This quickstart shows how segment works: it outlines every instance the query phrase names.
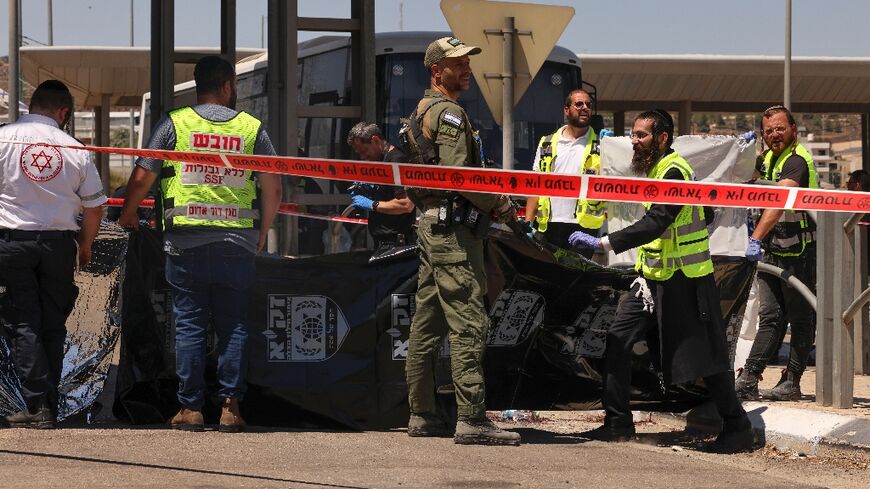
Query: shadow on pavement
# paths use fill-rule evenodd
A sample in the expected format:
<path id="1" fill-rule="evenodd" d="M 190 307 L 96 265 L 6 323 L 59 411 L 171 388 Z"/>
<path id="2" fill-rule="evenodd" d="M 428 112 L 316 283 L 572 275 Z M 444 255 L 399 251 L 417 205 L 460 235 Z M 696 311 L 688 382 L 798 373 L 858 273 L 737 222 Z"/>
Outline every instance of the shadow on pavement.
<path id="1" fill-rule="evenodd" d="M 519 428 L 509 427 L 508 429 L 515 431 L 521 435 L 523 445 L 534 444 L 552 444 L 557 445 L 562 444 L 566 445 L 581 444 L 591 441 L 574 433 L 556 433 L 549 431 L 541 430 L 533 428 Z"/>
<path id="2" fill-rule="evenodd" d="M 346 489 L 368 489 L 364 487 L 315 482 L 251 474 L 200 469 L 125 461 L 101 459 L 86 457 L 57 454 L 22 451 L 0 449 L 0 454 L 44 458 L 121 466 L 128 467 L 136 467 L 170 471 L 244 478 L 244 479 L 299 484 L 314 487 Z"/>

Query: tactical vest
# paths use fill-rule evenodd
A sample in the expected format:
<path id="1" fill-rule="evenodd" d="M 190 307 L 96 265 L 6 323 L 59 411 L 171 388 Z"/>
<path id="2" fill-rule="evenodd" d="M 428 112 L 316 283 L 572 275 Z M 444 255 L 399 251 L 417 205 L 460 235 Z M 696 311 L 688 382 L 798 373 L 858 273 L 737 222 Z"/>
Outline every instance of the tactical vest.
<path id="1" fill-rule="evenodd" d="M 410 163 L 437 165 L 441 162 L 438 152 L 438 146 L 434 144 L 437 128 L 430 127 L 430 136 L 426 137 L 423 131 L 423 122 L 429 111 L 438 105 L 443 103 L 456 102 L 445 97 L 434 97 L 428 96 L 429 100 L 418 113 L 416 106 L 409 118 L 400 118 L 401 126 L 399 133 L 400 148 L 407 156 Z M 413 203 L 422 210 L 426 209 L 430 203 L 444 198 L 455 199 L 459 198 L 455 192 L 410 187 L 405 190 Z M 470 122 L 466 120 L 465 133 L 469 160 L 465 166 L 482 167 L 482 154 L 480 141 L 471 127 Z"/>
<path id="2" fill-rule="evenodd" d="M 251 171 L 176 161 L 164 161 L 161 171 L 161 188 L 164 230 L 168 230 L 177 226 L 203 228 L 232 229 L 252 229 L 259 226 L 259 213 L 256 195 L 256 185 Z M 175 149 L 179 151 L 209 151 L 252 154 L 260 126 L 260 121 L 244 112 L 239 112 L 233 119 L 223 122 L 210 121 L 200 116 L 190 107 L 184 107 L 170 112 L 169 116 L 174 126 L 176 141 Z"/>
<path id="3" fill-rule="evenodd" d="M 709 248 L 709 237 L 706 224 L 703 206 L 691 206 L 687 205 L 682 207 L 674 222 L 656 240 L 640 247 L 636 269 L 641 272 L 645 278 L 660 281 L 669 280 L 677 270 L 681 270 L 687 277 L 694 278 L 705 276 L 714 271 Z M 694 172 L 690 165 L 675 151 L 660 160 L 649 173 L 648 178 L 661 179 L 673 168 L 679 169 L 685 181 L 694 181 Z M 644 203 L 644 207 L 649 210 L 653 203 Z"/>
<path id="4" fill-rule="evenodd" d="M 602 226 L 605 219 L 606 202 L 578 199 L 575 214 L 578 224 L 585 228 L 598 229 Z M 596 175 L 600 174 L 600 160 L 599 141 L 597 135 L 593 129 L 589 127 L 589 138 L 584 151 L 581 172 L 585 174 Z M 552 172 L 557 155 L 557 149 L 561 128 L 551 135 L 542 137 L 539 143 L 540 162 L 539 167 L 541 172 Z M 538 208 L 537 225 L 539 231 L 546 232 L 551 214 L 551 199 L 543 196 L 538 198 Z"/>
<path id="5" fill-rule="evenodd" d="M 815 223 L 805 210 L 785 210 L 777 223 L 764 240 L 765 248 L 772 253 L 781 256 L 798 256 L 802 254 L 808 244 L 815 241 Z M 809 172 L 809 188 L 819 188 L 818 177 L 811 155 L 803 146 L 795 142 L 790 150 L 786 150 L 781 153 L 774 164 L 771 164 L 773 157 L 772 151 L 768 150 L 764 156 L 765 179 L 778 182 L 786 160 L 793 155 L 798 155 L 806 162 Z"/>

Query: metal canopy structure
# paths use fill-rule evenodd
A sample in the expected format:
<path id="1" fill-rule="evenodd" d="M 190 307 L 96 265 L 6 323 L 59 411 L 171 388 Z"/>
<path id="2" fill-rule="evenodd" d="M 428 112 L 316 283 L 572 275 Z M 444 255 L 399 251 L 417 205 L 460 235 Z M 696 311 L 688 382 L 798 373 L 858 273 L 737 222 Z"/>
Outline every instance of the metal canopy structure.
<path id="1" fill-rule="evenodd" d="M 137 108 L 141 106 L 143 94 L 151 90 L 151 50 L 145 47 L 47 46 L 27 46 L 20 49 L 23 80 L 34 86 L 48 79 L 57 79 L 64 82 L 71 90 L 78 108 L 94 108 L 102 105 L 105 94 L 112 108 Z M 193 79 L 193 65 L 185 64 L 175 67 L 173 85 Z M 264 51 L 258 49 L 239 49 L 236 53 L 237 61 Z M 219 53 L 216 48 L 182 48 L 185 52 Z"/>
<path id="2" fill-rule="evenodd" d="M 783 57 L 773 56 L 667 55 L 600 55 L 578 54 L 582 61 L 584 80 L 596 86 L 598 110 L 614 113 L 614 129 L 617 134 L 625 133 L 624 111 L 648 109 L 655 106 L 679 113 L 677 130 L 681 135 L 690 133 L 691 112 L 761 112 L 768 107 L 783 104 Z M 870 58 L 845 57 L 793 57 L 791 68 L 791 111 L 799 113 L 861 113 L 863 168 L 870 170 Z"/>
<path id="3" fill-rule="evenodd" d="M 584 80 L 597 86 L 600 110 L 611 111 L 638 110 L 648 108 L 652 102 L 674 110 L 687 101 L 691 102 L 692 110 L 716 112 L 747 112 L 762 111 L 769 106 L 782 103 L 783 89 L 782 57 L 767 56 L 667 55 L 600 55 L 578 54 L 582 61 Z M 870 58 L 846 58 L 794 57 L 792 63 L 791 88 L 792 110 L 796 112 L 820 112 L 863 113 L 870 112 Z"/>

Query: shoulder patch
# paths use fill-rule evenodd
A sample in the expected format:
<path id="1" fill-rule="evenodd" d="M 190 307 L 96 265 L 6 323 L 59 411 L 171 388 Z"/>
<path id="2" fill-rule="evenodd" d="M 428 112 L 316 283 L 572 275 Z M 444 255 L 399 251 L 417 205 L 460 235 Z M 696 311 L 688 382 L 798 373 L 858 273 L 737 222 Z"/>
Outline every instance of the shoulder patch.
<path id="1" fill-rule="evenodd" d="M 542 158 L 547 157 L 552 157 L 553 153 L 551 143 L 549 142 L 545 142 L 541 147 L 540 155 Z"/>
<path id="2" fill-rule="evenodd" d="M 463 122 L 461 117 L 449 111 L 450 110 L 445 110 L 442 115 L 442 123 L 453 126 L 458 129 L 462 127 Z"/>

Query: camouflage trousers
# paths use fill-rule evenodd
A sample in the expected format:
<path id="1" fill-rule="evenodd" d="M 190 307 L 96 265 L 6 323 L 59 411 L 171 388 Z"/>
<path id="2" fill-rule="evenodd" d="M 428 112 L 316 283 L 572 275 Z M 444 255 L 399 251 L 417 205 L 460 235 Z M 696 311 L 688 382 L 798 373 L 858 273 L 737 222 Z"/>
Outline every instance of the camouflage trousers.
<path id="1" fill-rule="evenodd" d="M 421 261 L 416 298 L 416 311 L 411 325 L 408 354 L 406 362 L 406 379 L 409 390 L 409 404 L 412 413 L 434 413 L 436 404 L 435 395 L 435 362 L 445 335 L 449 334 L 451 367 L 457 405 L 458 419 L 479 418 L 485 416 L 485 391 L 482 362 L 489 328 L 489 319 L 484 307 L 486 288 L 483 253 L 483 240 L 475 237 L 470 229 L 461 225 L 439 226 L 435 217 L 425 213 L 419 223 L 418 232 Z"/>

